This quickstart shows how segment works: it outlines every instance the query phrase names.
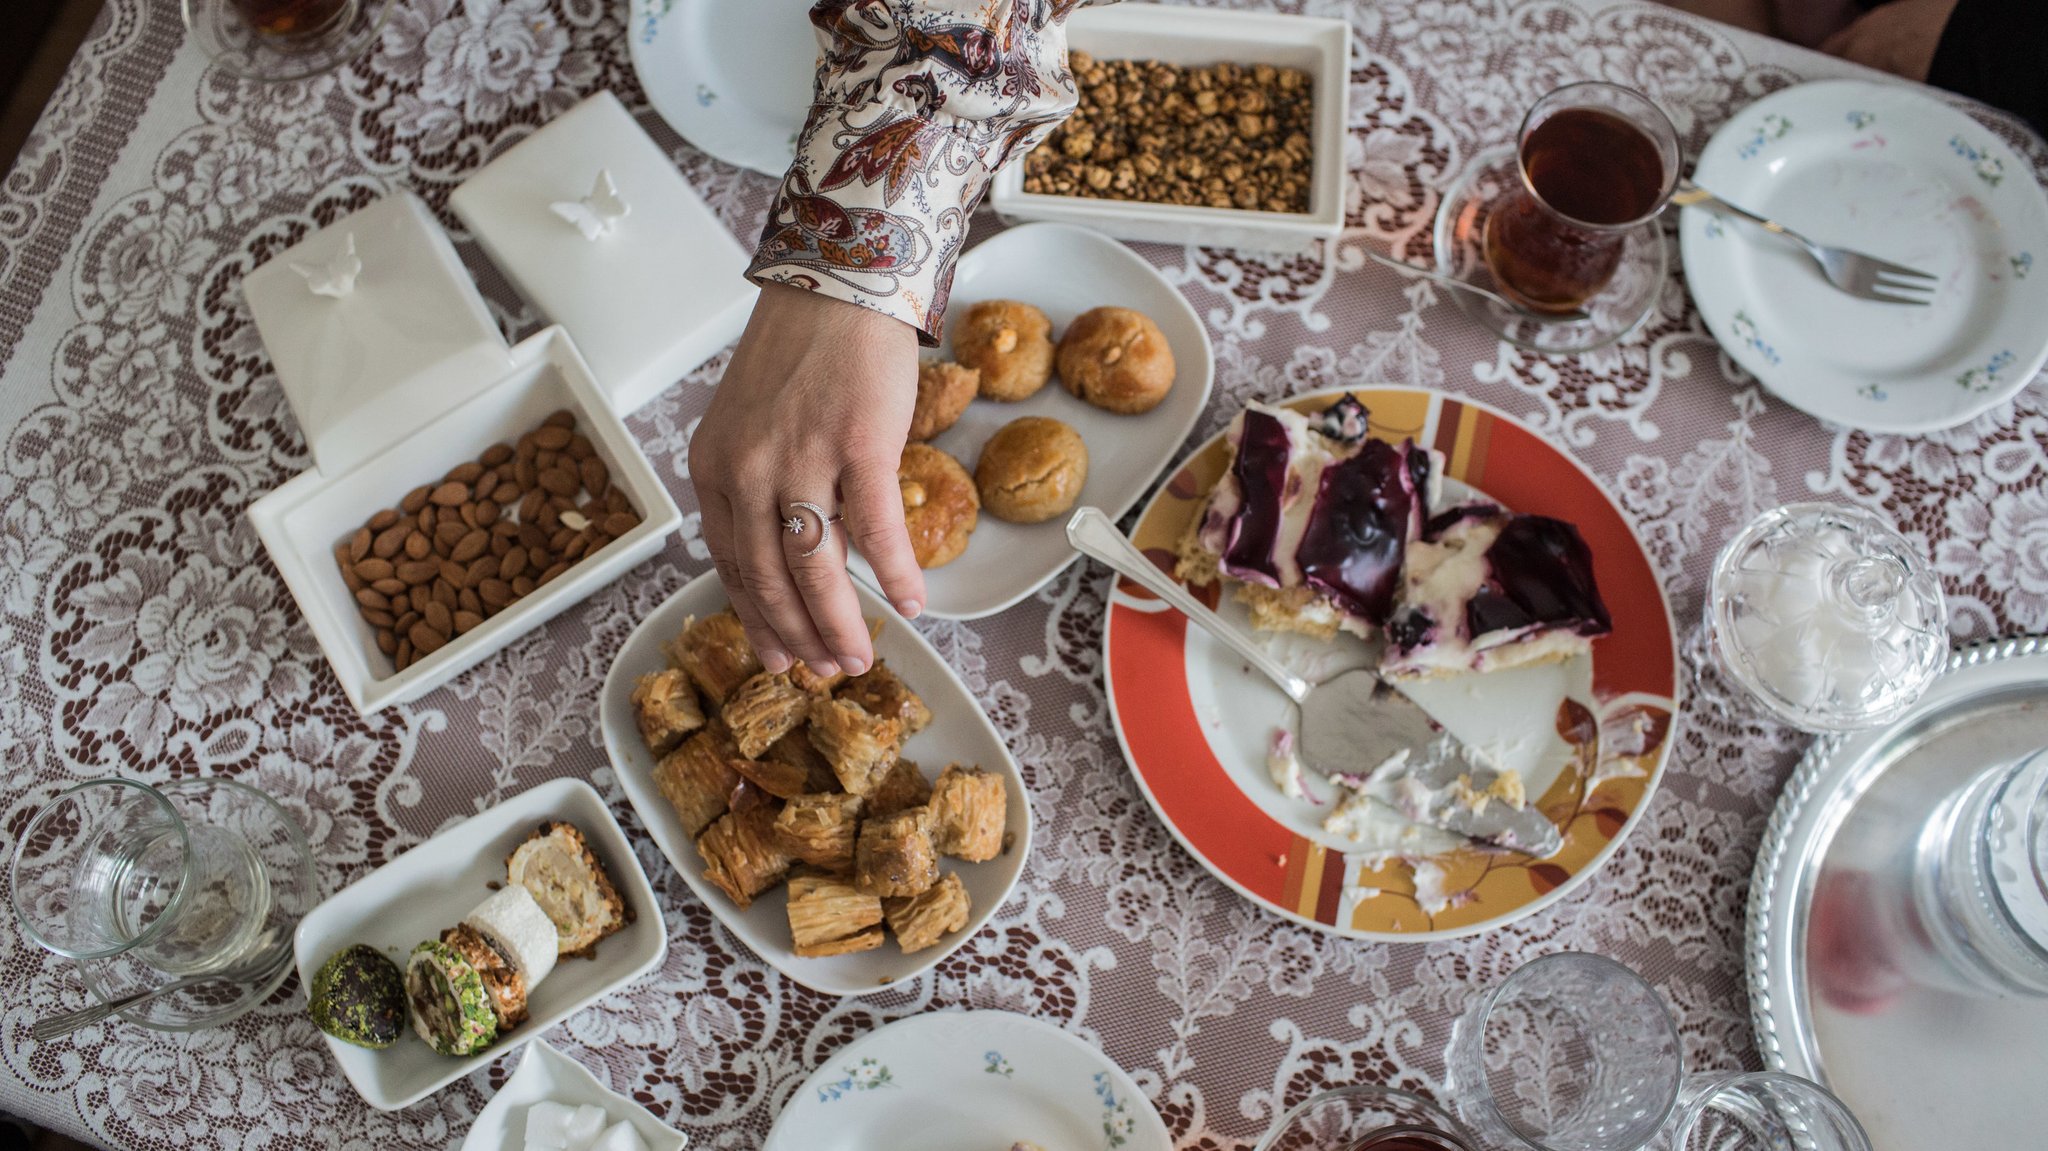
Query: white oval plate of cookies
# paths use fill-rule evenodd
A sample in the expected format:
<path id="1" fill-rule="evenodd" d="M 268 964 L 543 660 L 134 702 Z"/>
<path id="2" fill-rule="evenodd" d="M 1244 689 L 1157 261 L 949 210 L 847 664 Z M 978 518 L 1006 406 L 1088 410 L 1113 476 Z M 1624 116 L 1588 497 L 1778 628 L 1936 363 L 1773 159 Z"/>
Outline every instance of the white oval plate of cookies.
<path id="1" fill-rule="evenodd" d="M 864 703 L 884 675 L 905 686 L 920 699 L 929 721 L 897 743 L 898 759 L 921 771 L 924 803 L 895 797 L 891 805 L 930 811 L 938 837 L 925 851 L 933 866 L 923 893 L 885 897 L 886 922 L 875 922 L 877 908 L 850 889 L 836 891 L 831 935 L 847 940 L 873 931 L 874 937 L 847 943 L 840 954 L 799 955 L 788 904 L 794 880 L 817 879 L 820 869 L 794 858 L 762 863 L 763 856 L 781 853 L 780 840 L 734 843 L 733 820 L 764 801 L 782 812 L 842 790 L 848 777 L 832 763 L 820 763 L 822 782 L 787 789 L 804 795 L 787 803 L 757 791 L 742 803 L 742 794 L 755 786 L 729 770 L 742 748 L 727 750 L 715 781 L 682 769 L 691 736 L 707 736 L 709 720 L 736 736 L 750 721 L 731 705 L 744 694 L 735 686 L 720 706 L 705 685 L 720 677 L 734 685 L 793 677 L 763 675 L 736 623 L 716 574 L 707 571 L 642 620 L 615 656 L 600 698 L 600 726 L 613 769 L 654 843 L 713 915 L 767 964 L 805 987 L 833 996 L 876 993 L 921 975 L 968 942 L 1009 897 L 1031 847 L 1031 819 L 1024 782 L 1001 737 L 972 695 L 933 648 L 873 593 L 856 585 L 864 617 L 881 624 L 874 643 L 879 665 L 860 680 L 814 687 L 813 695 Z M 965 851 L 947 842 L 946 768 L 954 763 L 1000 782 L 1001 798 L 983 806 L 986 851 Z M 919 944 L 908 943 L 900 900 L 943 893 L 967 904 L 925 921 Z M 749 905 L 742 908 L 708 871 L 701 844 L 732 865 L 723 872 L 730 882 L 749 866 L 758 868 Z M 687 697 L 683 707 L 657 710 L 649 693 L 634 697 L 641 680 L 672 670 L 684 675 L 667 694 Z M 856 827 L 883 820 L 885 785 L 867 790 Z M 686 627 L 714 617 L 731 626 L 719 644 Z M 867 845 L 862 842 L 851 882 L 865 887 L 869 878 Z M 779 746 L 740 766 L 756 774 L 780 759 Z M 809 743 L 810 725 L 797 725 L 782 739 Z M 695 710 L 697 727 L 677 716 Z"/>
<path id="2" fill-rule="evenodd" d="M 1026 398 L 1010 402 L 976 397 L 952 425 L 929 440 L 931 446 L 953 458 L 971 483 L 990 439 L 1006 426 L 1024 417 L 1060 421 L 1077 434 L 1088 455 L 1085 480 L 1078 491 L 1062 490 L 1057 498 L 1003 511 L 1043 517 L 1036 522 L 1007 522 L 985 498 L 958 555 L 939 566 L 927 566 L 925 614 L 944 619 L 974 619 L 1000 612 L 1032 595 L 1078 557 L 1064 536 L 1065 511 L 1077 506 L 1101 506 L 1113 519 L 1122 516 L 1145 493 L 1185 442 L 1205 408 L 1212 382 L 1213 357 L 1208 335 L 1192 305 L 1156 269 L 1129 248 L 1088 229 L 1042 222 L 1010 228 L 971 249 L 959 260 L 949 308 L 945 344 L 927 356 L 951 362 L 962 352 L 954 343 L 988 327 L 974 319 L 975 305 L 1010 300 L 1042 311 L 1055 343 L 1068 334 L 1076 319 L 1096 308 L 1128 309 L 1150 319 L 1157 337 L 1135 342 L 1156 350 L 1161 339 L 1171 358 L 1171 385 L 1150 409 L 1134 415 L 1114 412 L 1074 395 L 1058 370 Z M 1097 354 L 1112 344 L 1134 346 L 1121 332 L 1097 330 Z M 876 583 L 870 566 L 855 552 L 848 565 L 863 582 Z M 1163 382 L 1164 359 L 1155 355 L 1146 359 L 1155 380 Z M 994 474 L 984 478 L 997 485 L 1018 477 Z M 950 546 L 960 542 L 957 527 Z"/>

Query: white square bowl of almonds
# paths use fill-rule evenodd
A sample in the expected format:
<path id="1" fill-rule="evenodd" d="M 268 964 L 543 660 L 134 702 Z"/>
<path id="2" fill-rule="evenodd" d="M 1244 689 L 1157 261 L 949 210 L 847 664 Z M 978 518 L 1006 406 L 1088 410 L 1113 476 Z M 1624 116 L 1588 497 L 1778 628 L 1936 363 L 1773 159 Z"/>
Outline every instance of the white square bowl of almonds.
<path id="1" fill-rule="evenodd" d="M 1350 30 L 1345 20 L 1151 4 L 1123 3 L 1077 10 L 1066 27 L 1080 98 L 1077 114 L 1032 152 L 1005 166 L 993 178 L 988 202 L 1004 220 L 1080 223 L 1120 240 L 1297 253 L 1339 236 L 1345 219 Z"/>
<path id="2" fill-rule="evenodd" d="M 654 842 L 713 915 L 765 962 L 796 982 L 827 995 L 850 996 L 879 992 L 923 974 L 965 944 L 1009 897 L 1031 848 L 1031 815 L 1019 769 L 975 698 L 927 642 L 868 589 L 856 584 L 864 616 L 878 623 L 876 667 L 862 677 L 821 679 L 800 666 L 784 676 L 764 673 L 740 631 L 714 573 L 693 580 L 642 621 L 616 655 L 600 697 L 600 725 L 614 771 Z"/>
<path id="3" fill-rule="evenodd" d="M 681 522 L 680 511 L 619 417 L 607 405 L 574 345 L 559 327 L 550 327 L 512 348 L 506 377 L 338 475 L 309 469 L 254 503 L 247 513 L 352 703 L 364 714 L 420 698 L 658 553 Z"/>

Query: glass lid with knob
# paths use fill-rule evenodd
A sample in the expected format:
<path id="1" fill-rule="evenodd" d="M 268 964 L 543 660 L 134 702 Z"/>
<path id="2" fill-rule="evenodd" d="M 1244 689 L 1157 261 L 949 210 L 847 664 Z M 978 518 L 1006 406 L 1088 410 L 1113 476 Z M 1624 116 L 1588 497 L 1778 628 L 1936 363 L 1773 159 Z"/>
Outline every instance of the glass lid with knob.
<path id="1" fill-rule="evenodd" d="M 1939 674 L 1949 650 L 1946 611 L 1940 587 L 1924 556 L 1882 517 L 1864 508 L 1818 503 L 1787 505 L 1764 513 L 1738 533 L 1721 552 L 1714 567 L 1709 594 L 1708 620 L 1719 665 L 1773 714 L 1787 723 L 1809 731 L 1848 731 L 1874 726 L 1903 714 Z"/>

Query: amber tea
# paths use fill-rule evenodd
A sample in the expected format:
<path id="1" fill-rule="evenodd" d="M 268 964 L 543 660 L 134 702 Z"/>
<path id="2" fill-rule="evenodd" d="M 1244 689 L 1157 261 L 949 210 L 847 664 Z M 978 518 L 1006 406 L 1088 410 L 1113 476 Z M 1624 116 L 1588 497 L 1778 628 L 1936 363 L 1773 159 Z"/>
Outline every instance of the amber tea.
<path id="1" fill-rule="evenodd" d="M 275 40 L 292 41 L 305 40 L 320 36 L 344 24 L 353 16 L 358 0 L 233 0 L 234 6 L 258 35 Z"/>

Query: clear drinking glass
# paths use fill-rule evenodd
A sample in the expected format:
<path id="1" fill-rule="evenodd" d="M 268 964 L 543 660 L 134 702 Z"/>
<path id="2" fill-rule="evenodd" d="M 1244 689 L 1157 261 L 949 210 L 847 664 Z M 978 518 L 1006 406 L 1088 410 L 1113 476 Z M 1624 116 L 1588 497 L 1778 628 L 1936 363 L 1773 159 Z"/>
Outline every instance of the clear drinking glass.
<path id="1" fill-rule="evenodd" d="M 1914 926 L 1953 976 L 1946 983 L 1978 994 L 2048 996 L 2048 747 L 2013 762 L 1986 769 L 1935 807 L 1917 841 L 1911 879 Z"/>
<path id="2" fill-rule="evenodd" d="M 1477 1151 L 1476 1147 L 1454 1119 L 1424 1097 L 1398 1089 L 1372 1085 L 1355 1085 L 1330 1089 L 1313 1096 L 1282 1115 L 1254 1151 Z"/>
<path id="3" fill-rule="evenodd" d="M 1689 1076 L 1681 1092 L 1679 1107 L 1668 1144 L 1670 1151 L 1871 1151 L 1867 1135 L 1844 1104 L 1822 1086 L 1798 1076 L 1773 1072 L 1750 1073 L 1720 1072 Z"/>
<path id="4" fill-rule="evenodd" d="M 1478 998 L 1454 1027 L 1448 1056 L 1450 1099 L 1468 1128 L 1489 1146 L 1547 1151 L 1638 1151 L 1661 1131 L 1673 1112 L 1683 1072 L 1683 1058 L 1675 1023 L 1658 993 L 1632 970 L 1612 960 L 1586 953 L 1566 952 L 1534 959 Z"/>
<path id="5" fill-rule="evenodd" d="M 396 0 L 182 0 L 183 19 L 196 44 L 224 71 L 243 78 L 266 81 L 300 80 L 327 72 L 356 58 L 376 39 Z"/>
<path id="6" fill-rule="evenodd" d="M 126 779 L 102 779 L 79 784 L 60 794 L 34 817 L 16 846 L 10 873 L 12 903 L 27 936 L 54 953 L 87 962 L 125 956 L 171 977 L 202 973 L 232 964 L 253 943 L 270 909 L 270 887 L 264 863 L 241 834 L 226 827 L 190 824 L 163 794 L 146 784 Z"/>
<path id="7" fill-rule="evenodd" d="M 1499 288 L 1518 303 L 1536 312 L 1569 313 L 1600 293 L 1620 267 L 1628 234 L 1658 215 L 1667 204 L 1679 174 L 1680 153 L 1677 133 L 1668 116 L 1644 94 L 1617 85 L 1591 81 L 1564 86 L 1541 97 L 1526 113 L 1516 139 L 1521 182 L 1489 207 L 1483 242 L 1485 262 Z"/>
<path id="8" fill-rule="evenodd" d="M 1926 560 L 1886 519 L 1864 508 L 1806 502 L 1766 511 L 1729 541 L 1715 561 L 1708 597 L 1708 622 L 1714 655 L 1723 670 L 1778 719 L 1808 731 L 1847 731 L 1879 725 L 1903 714 L 1938 676 L 1949 652 L 1946 610 L 1939 583 Z"/>

